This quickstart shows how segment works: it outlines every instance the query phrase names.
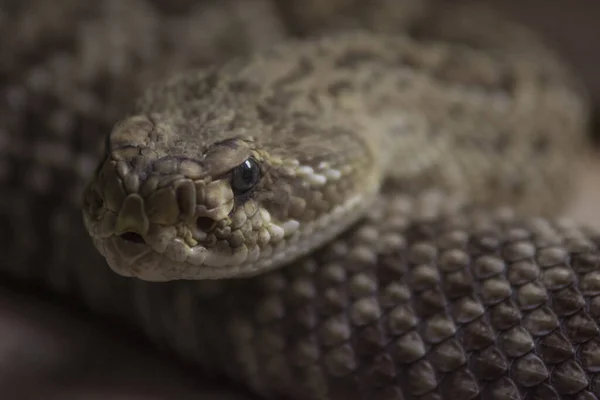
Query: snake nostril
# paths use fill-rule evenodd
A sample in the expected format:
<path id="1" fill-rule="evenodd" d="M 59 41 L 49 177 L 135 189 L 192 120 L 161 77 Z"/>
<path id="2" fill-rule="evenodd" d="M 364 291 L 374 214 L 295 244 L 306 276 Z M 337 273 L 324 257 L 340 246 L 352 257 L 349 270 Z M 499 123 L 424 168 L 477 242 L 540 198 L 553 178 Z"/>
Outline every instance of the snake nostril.
<path id="1" fill-rule="evenodd" d="M 207 232 L 213 229 L 216 223 L 214 220 L 208 217 L 198 217 L 196 221 L 197 228 L 203 232 Z"/>
<path id="2" fill-rule="evenodd" d="M 145 243 L 145 241 L 142 236 L 136 233 L 132 232 L 126 232 L 122 234 L 121 233 L 120 237 L 125 240 L 130 242 L 137 243 Z"/>

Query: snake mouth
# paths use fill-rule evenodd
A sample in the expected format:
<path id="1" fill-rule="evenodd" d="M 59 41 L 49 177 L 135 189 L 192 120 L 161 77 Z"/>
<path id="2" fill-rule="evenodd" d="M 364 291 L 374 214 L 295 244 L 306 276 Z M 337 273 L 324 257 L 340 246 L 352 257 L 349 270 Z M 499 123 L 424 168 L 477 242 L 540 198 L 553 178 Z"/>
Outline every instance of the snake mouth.
<path id="1" fill-rule="evenodd" d="M 127 232 L 122 234 L 114 234 L 107 237 L 100 237 L 92 235 L 94 245 L 103 256 L 112 270 L 122 276 L 135 278 L 147 281 L 160 282 L 175 280 L 195 280 L 241 278 L 250 277 L 268 270 L 275 268 L 290 257 L 296 256 L 299 252 L 304 253 L 299 247 L 308 246 L 306 252 L 313 244 L 307 244 L 301 235 L 294 236 L 294 240 L 284 246 L 268 245 L 262 248 L 256 245 L 249 251 L 245 245 L 235 248 L 226 245 L 222 246 L 204 246 L 200 245 L 183 247 L 179 238 L 175 238 L 166 250 L 155 248 L 147 239 L 136 233 Z"/>
<path id="2" fill-rule="evenodd" d="M 122 234 L 114 234 L 107 237 L 92 236 L 95 246 L 104 257 L 112 270 L 118 274 L 127 277 L 132 277 L 147 281 L 160 282 L 175 280 L 198 279 L 208 279 L 225 278 L 238 274 L 239 270 L 235 266 L 227 267 L 211 265 L 209 264 L 218 264 L 231 256 L 227 254 L 219 254 L 211 249 L 200 245 L 191 247 L 173 246 L 177 243 L 181 244 L 180 239 L 174 239 L 171 245 L 166 250 L 162 248 L 158 249 L 148 242 L 143 236 L 133 232 L 127 232 Z M 196 255 L 193 263 L 189 261 L 190 257 L 184 257 L 192 253 Z"/>
<path id="3" fill-rule="evenodd" d="M 189 220 L 184 220 L 170 224 L 162 224 L 149 221 L 142 212 L 123 213 L 123 210 L 136 210 L 124 207 L 119 210 L 110 210 L 103 206 L 98 208 L 95 201 L 93 206 L 84 207 L 84 223 L 96 247 L 106 260 L 110 268 L 120 275 L 150 281 L 162 281 L 192 279 L 218 279 L 253 275 L 255 270 L 268 268 L 270 264 L 276 265 L 287 252 L 282 250 L 284 240 L 292 240 L 298 225 L 289 222 L 281 226 L 272 222 L 263 225 L 263 218 L 269 219 L 268 212 L 264 210 L 249 213 L 240 209 L 230 217 L 219 220 L 204 216 Z M 120 229 L 126 221 L 129 229 Z"/>
<path id="4" fill-rule="evenodd" d="M 131 243 L 142 244 L 146 244 L 146 242 L 144 238 L 139 234 L 134 232 L 126 232 L 120 235 L 120 236 L 123 240 Z"/>
<path id="5" fill-rule="evenodd" d="M 119 275 L 155 282 L 162 282 L 176 280 L 194 280 L 248 278 L 274 269 L 311 251 L 316 247 L 328 241 L 351 224 L 363 213 L 362 206 L 366 203 L 358 197 L 348 203 L 337 208 L 330 214 L 307 224 L 303 230 L 298 229 L 298 224 L 293 221 L 288 221 L 278 225 L 273 223 L 264 231 L 266 243 L 243 243 L 236 245 L 230 241 L 209 242 L 192 244 L 186 243 L 181 234 L 183 227 L 175 225 L 163 226 L 152 223 L 145 235 L 132 231 L 120 232 L 114 228 L 115 212 L 106 212 L 100 217 L 84 212 L 85 224 L 95 246 L 105 259 L 109 267 Z"/>
<path id="6" fill-rule="evenodd" d="M 330 240 L 357 220 L 363 213 L 362 206 L 365 202 L 357 198 L 350 203 L 337 209 L 331 214 L 307 224 L 306 230 L 298 230 L 297 224 L 272 225 L 271 235 L 280 237 L 263 245 L 243 245 L 235 247 L 225 241 L 221 244 L 188 246 L 177 234 L 177 229 L 173 226 L 151 227 L 147 236 L 133 232 L 113 233 L 103 236 L 98 234 L 99 222 L 91 222 L 87 214 L 85 220 L 96 247 L 106 260 L 111 269 L 122 276 L 132 277 L 147 281 L 160 282 L 175 280 L 195 280 L 248 278 L 274 269 L 304 255 Z M 156 241 L 157 236 L 169 240 Z"/>

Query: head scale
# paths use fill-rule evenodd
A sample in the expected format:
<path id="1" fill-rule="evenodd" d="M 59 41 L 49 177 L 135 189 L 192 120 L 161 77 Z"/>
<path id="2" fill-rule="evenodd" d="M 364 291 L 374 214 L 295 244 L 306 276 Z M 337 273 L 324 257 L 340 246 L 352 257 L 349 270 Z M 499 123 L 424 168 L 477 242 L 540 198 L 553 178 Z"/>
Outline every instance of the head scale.
<path id="1" fill-rule="evenodd" d="M 302 123 L 280 121 L 276 128 L 262 124 L 255 113 L 240 112 L 224 117 L 222 113 L 201 117 L 177 117 L 167 114 L 135 115 L 117 124 L 107 139 L 105 157 L 84 194 L 84 222 L 95 244 L 113 269 L 120 274 L 153 281 L 180 279 L 209 279 L 250 276 L 281 266 L 313 250 L 355 221 L 364 209 L 368 194 L 376 192 L 377 180 L 371 173 L 368 157 L 358 140 L 353 148 L 347 131 L 324 132 Z M 347 140 L 343 153 L 335 150 L 338 140 Z"/>

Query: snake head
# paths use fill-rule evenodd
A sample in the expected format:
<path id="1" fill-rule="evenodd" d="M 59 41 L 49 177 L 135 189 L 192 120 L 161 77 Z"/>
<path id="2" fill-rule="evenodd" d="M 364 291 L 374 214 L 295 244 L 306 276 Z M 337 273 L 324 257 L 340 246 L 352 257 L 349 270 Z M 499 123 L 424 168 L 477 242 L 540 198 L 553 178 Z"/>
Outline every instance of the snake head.
<path id="1" fill-rule="evenodd" d="M 362 198 L 348 196 L 349 189 L 358 190 L 356 185 L 343 178 L 344 172 L 322 161 L 331 153 L 322 139 L 318 145 L 321 150 L 308 150 L 300 145 L 268 143 L 262 130 L 262 140 L 250 135 L 247 121 L 237 124 L 220 117 L 203 121 L 198 129 L 189 129 L 190 123 L 182 125 L 168 115 L 155 115 L 149 116 L 133 116 L 117 124 L 107 139 L 105 156 L 84 193 L 83 210 L 85 225 L 95 244 L 113 270 L 122 275 L 153 281 L 181 279 L 210 279 L 250 276 L 275 268 L 312 250 L 355 220 L 349 213 L 362 207 Z M 312 154 L 303 159 L 299 154 Z"/>

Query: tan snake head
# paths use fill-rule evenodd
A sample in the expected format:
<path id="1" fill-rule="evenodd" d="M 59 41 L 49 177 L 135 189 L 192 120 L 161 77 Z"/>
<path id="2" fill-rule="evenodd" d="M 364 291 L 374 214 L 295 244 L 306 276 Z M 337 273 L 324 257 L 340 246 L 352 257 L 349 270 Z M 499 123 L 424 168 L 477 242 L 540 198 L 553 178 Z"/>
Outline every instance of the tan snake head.
<path id="1" fill-rule="evenodd" d="M 235 122 L 222 117 L 206 117 L 202 124 L 189 121 L 182 127 L 167 113 L 131 117 L 118 124 L 107 139 L 106 156 L 84 193 L 84 218 L 87 229 L 98 249 L 118 274 L 154 281 L 181 279 L 209 279 L 248 276 L 277 267 L 310 251 L 338 233 L 357 218 L 366 205 L 364 179 L 349 168 L 339 168 L 331 154 L 331 144 L 323 138 L 311 145 L 306 133 L 300 143 L 274 141 L 265 128 L 254 137 L 247 132 L 248 121 L 237 115 Z M 197 131 L 189 129 L 190 124 L 198 127 Z M 339 166 L 347 163 L 339 159 Z M 346 179 L 352 174 L 356 179 Z"/>

